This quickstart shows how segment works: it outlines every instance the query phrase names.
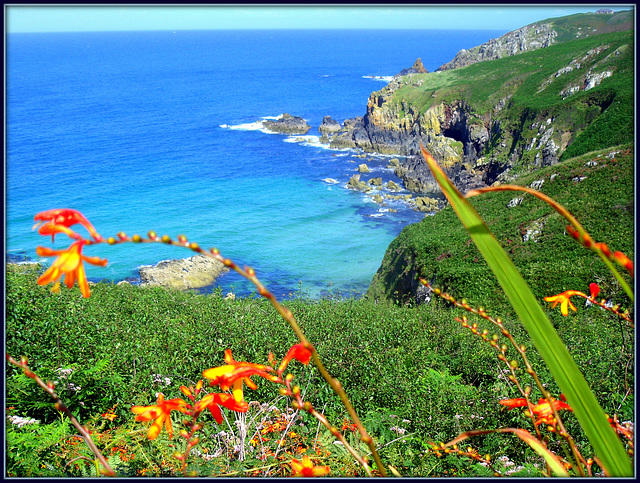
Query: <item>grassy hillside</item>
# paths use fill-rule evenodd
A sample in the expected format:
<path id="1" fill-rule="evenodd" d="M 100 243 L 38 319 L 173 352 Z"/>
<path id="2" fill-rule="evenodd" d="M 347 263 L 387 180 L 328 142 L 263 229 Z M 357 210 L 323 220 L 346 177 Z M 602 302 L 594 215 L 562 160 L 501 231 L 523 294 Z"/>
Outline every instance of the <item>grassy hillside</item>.
<path id="1" fill-rule="evenodd" d="M 165 463 L 181 438 L 169 441 L 165 434 L 153 443 L 146 440 L 145 423 L 136 423 L 130 410 L 132 404 L 149 405 L 161 390 L 167 398 L 184 397 L 178 387 L 202 379 L 202 370 L 223 364 L 224 349 L 231 348 L 235 359 L 266 363 L 270 350 L 280 359 L 296 338 L 265 299 L 225 300 L 218 296 L 104 283 L 93 285 L 91 298 L 82 299 L 77 288 L 52 294 L 48 287 L 36 286 L 37 268 L 13 264 L 7 272 L 6 319 L 6 352 L 15 357 L 28 356 L 31 368 L 45 380 L 54 380 L 64 401 L 83 424 L 99 427 L 102 415 L 111 407 L 117 419 L 97 432 L 109 453 L 115 444 L 136 456 L 127 463 L 118 463 L 119 472 L 148 471 L 145 475 L 174 476 Z M 287 302 L 310 341 L 315 345 L 328 371 L 341 382 L 369 432 L 380 446 L 384 445 L 383 460 L 399 469 L 404 476 L 491 476 L 487 469 L 461 457 L 439 458 L 425 451 L 429 441 L 447 441 L 468 429 L 526 426 L 528 420 L 516 411 L 502 412 L 498 400 L 519 395 L 506 378 L 493 350 L 453 319 L 459 312 L 440 302 L 414 307 L 360 300 L 295 300 Z M 556 309 L 548 313 L 605 410 L 626 421 L 633 418 L 633 366 L 632 331 L 602 311 L 580 309 L 578 316 L 562 317 Z M 66 440 L 76 433 L 53 408 L 53 401 L 15 367 L 6 365 L 6 405 L 12 414 L 39 419 L 39 424 L 8 428 L 8 474 L 15 476 L 82 476 L 70 463 L 81 446 L 73 447 Z M 343 407 L 315 369 L 294 363 L 289 368 L 308 399 L 339 428 L 346 416 Z M 540 459 L 515 438 L 493 435 L 472 441 L 480 453 L 509 458 L 524 464 L 518 476 L 539 475 Z M 311 446 L 320 434 L 320 447 L 330 451 L 320 462 L 332 465 L 332 476 L 346 476 L 353 466 L 314 419 L 302 413 L 294 430 Z M 200 475 L 213 475 L 265 465 L 262 461 L 250 458 L 240 462 L 232 453 L 210 462 L 196 458 L 194 464 Z M 257 377 L 258 391 L 245 390 L 247 400 L 276 404 L 283 412 L 288 404 L 275 387 Z M 198 448 L 211 450 L 227 426 L 205 417 L 207 425 Z M 550 391 L 555 394 L 558 389 L 533 349 L 527 355 Z M 518 321 L 506 316 L 505 323 L 518 342 L 530 346 L 530 341 Z M 571 414 L 564 419 L 570 432 L 588 453 L 588 445 Z M 400 426 L 407 432 L 403 439 L 391 429 Z M 74 369 L 65 380 L 58 370 Z M 484 305 L 487 295 L 470 302 Z"/>
<path id="2" fill-rule="evenodd" d="M 509 201 L 523 195 L 512 192 L 483 194 L 470 200 L 521 271 L 535 294 L 541 298 L 570 289 L 587 291 L 589 283 L 596 282 L 618 303 L 627 303 L 626 297 L 597 256 L 579 245 L 564 232 L 567 222 L 543 202 L 526 194 L 519 205 L 508 209 Z M 405 228 L 389 247 L 367 294 L 370 298 L 407 300 L 412 297 L 411 283 L 415 273 L 456 296 L 482 301 L 487 306 L 503 308 L 507 306 L 495 279 L 451 208 L 447 207 L 436 214 Z M 517 179 L 513 184 L 528 186 L 535 180 L 544 180 L 541 191 L 557 200 L 573 213 L 595 240 L 605 242 L 614 250 L 623 251 L 633 259 L 634 243 L 634 153 L 628 145 L 612 150 L 605 150 L 574 158 Z M 541 230 L 534 240 L 524 241 L 523 236 L 528 229 Z"/>
<path id="3" fill-rule="evenodd" d="M 533 51 L 445 71 L 404 76 L 375 94 L 379 106 L 372 106 L 376 119 L 397 119 L 397 125 L 419 123 L 426 133 L 433 122 L 426 111 L 437 106 L 463 106 L 467 116 L 466 126 L 482 126 L 489 131 L 489 139 L 480 155 L 488 160 L 515 166 L 514 174 L 533 169 L 535 157 L 541 149 L 541 126 L 554 128 L 551 138 L 559 150 L 558 155 L 565 159 L 591 151 L 631 142 L 634 138 L 634 34 L 632 30 L 597 35 L 576 39 Z M 444 135 L 461 142 L 463 134 L 451 130 Z M 585 91 L 585 86 L 599 74 L 601 82 Z"/>

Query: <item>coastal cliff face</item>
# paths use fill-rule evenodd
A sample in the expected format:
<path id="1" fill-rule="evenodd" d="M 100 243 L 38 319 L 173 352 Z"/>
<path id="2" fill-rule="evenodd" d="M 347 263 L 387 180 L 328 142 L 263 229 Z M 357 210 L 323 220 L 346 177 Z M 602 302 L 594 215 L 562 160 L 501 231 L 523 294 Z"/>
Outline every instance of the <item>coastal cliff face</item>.
<path id="1" fill-rule="evenodd" d="M 632 96 L 622 97 L 613 77 L 628 95 L 633 92 L 633 32 L 617 33 L 550 45 L 561 36 L 550 22 L 522 28 L 477 48 L 459 53 L 453 61 L 434 73 L 398 75 L 384 88 L 369 95 L 365 116 L 345 120 L 343 128 L 329 137 L 331 147 L 361 149 L 365 151 L 406 156 L 395 170 L 408 190 L 418 193 L 432 193 L 438 190 L 420 153 L 421 143 L 431 153 L 463 192 L 479 186 L 508 181 L 515 175 L 558 163 L 565 150 L 593 125 L 605 122 L 607 111 L 612 105 L 632 102 Z"/>
<path id="2" fill-rule="evenodd" d="M 442 71 L 462 67 L 484 61 L 497 59 L 550 46 L 554 43 L 558 35 L 550 23 L 537 24 L 529 25 L 508 33 L 497 39 L 493 39 L 481 45 L 468 50 L 463 49 L 455 56 L 453 60 L 439 67 L 436 71 Z"/>

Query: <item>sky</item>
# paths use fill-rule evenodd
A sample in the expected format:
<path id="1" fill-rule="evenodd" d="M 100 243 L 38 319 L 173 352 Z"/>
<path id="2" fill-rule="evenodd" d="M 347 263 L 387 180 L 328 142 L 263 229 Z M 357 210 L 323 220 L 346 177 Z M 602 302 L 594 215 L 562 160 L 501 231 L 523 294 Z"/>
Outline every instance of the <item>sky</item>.
<path id="1" fill-rule="evenodd" d="M 323 4 L 279 5 L 180 5 L 53 5 L 5 4 L 5 29 L 6 33 L 31 32 L 166 30 L 267 29 L 363 29 L 466 29 L 511 31 L 540 20 L 580 13 L 593 12 L 604 7 L 617 11 L 635 8 L 635 4 L 604 4 L 489 5 L 476 4 L 455 6 L 447 5 L 359 5 Z"/>

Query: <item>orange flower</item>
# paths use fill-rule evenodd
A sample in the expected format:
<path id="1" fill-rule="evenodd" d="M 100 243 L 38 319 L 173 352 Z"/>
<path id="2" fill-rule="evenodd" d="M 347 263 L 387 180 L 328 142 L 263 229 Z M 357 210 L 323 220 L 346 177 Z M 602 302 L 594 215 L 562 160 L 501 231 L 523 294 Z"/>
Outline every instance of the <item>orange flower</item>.
<path id="1" fill-rule="evenodd" d="M 311 355 L 311 351 L 305 347 L 301 344 L 294 344 L 289 350 L 287 354 L 281 363 L 278 369 L 278 374 L 282 374 L 282 373 L 288 364 L 292 359 L 296 359 L 303 364 L 308 365 L 310 361 Z"/>
<path id="2" fill-rule="evenodd" d="M 591 299 L 595 299 L 595 298 L 598 294 L 600 290 L 600 287 L 595 283 L 591 283 L 589 286 Z"/>
<path id="3" fill-rule="evenodd" d="M 527 402 L 526 399 L 522 398 L 516 398 L 518 399 L 514 399 L 500 400 L 498 403 L 508 407 L 506 408 L 508 409 L 512 409 L 516 407 L 523 407 L 527 406 Z"/>
<path id="4" fill-rule="evenodd" d="M 134 414 L 136 414 L 135 421 L 147 421 L 156 419 L 149 429 L 147 435 L 150 440 L 157 438 L 164 424 L 169 435 L 172 439 L 173 432 L 170 415 L 171 411 L 175 410 L 185 413 L 188 409 L 188 404 L 181 399 L 173 399 L 165 401 L 162 393 L 159 393 L 156 405 L 148 406 L 133 406 L 131 409 Z"/>
<path id="5" fill-rule="evenodd" d="M 574 311 L 578 311 L 576 308 L 570 300 L 570 296 L 581 296 L 585 298 L 589 298 L 585 294 L 579 291 L 572 290 L 568 290 L 558 295 L 554 296 L 545 297 L 544 300 L 548 302 L 552 302 L 552 310 L 559 302 L 561 305 L 561 312 L 563 316 L 568 316 L 568 306 Z"/>
<path id="6" fill-rule="evenodd" d="M 102 237 L 98 234 L 92 225 L 79 211 L 71 209 L 53 209 L 35 214 L 34 221 L 40 222 L 34 225 L 34 229 L 44 223 L 45 223 L 39 230 L 39 234 L 52 234 L 52 241 L 55 235 L 56 234 L 49 231 L 51 225 L 58 225 L 69 228 L 68 227 L 78 223 L 85 227 L 94 238 L 97 241 L 101 241 Z M 70 229 L 69 232 L 73 233 Z"/>
<path id="7" fill-rule="evenodd" d="M 235 361 L 232 356 L 230 348 L 225 351 L 225 359 L 226 365 L 208 369 L 203 372 L 204 377 L 211 380 L 210 385 L 219 385 L 224 392 L 232 387 L 234 397 L 237 402 L 243 402 L 243 381 L 252 389 L 257 389 L 257 385 L 248 376 L 256 375 L 272 380 L 275 378 L 266 371 L 273 371 L 273 368 L 263 365 L 246 362 Z"/>
<path id="8" fill-rule="evenodd" d="M 78 240 L 65 250 L 54 250 L 44 247 L 37 247 L 36 251 L 39 256 L 56 256 L 58 257 L 47 271 L 37 279 L 38 285 L 46 285 L 55 282 L 52 292 L 58 292 L 61 278 L 64 274 L 67 287 L 71 289 L 77 279 L 82 294 L 85 298 L 90 296 L 90 290 L 82 262 L 85 261 L 91 264 L 105 267 L 108 262 L 106 259 L 101 259 L 97 257 L 89 257 L 82 255 L 82 248 L 87 242 L 84 240 Z"/>
<path id="9" fill-rule="evenodd" d="M 324 476 L 330 472 L 329 466 L 314 466 L 309 456 L 304 455 L 301 462 L 294 458 L 291 462 L 292 472 L 292 476 L 300 476 L 307 477 Z"/>
<path id="10" fill-rule="evenodd" d="M 535 422 L 536 425 L 543 423 L 555 427 L 557 423 L 553 414 L 552 404 L 556 411 L 561 410 L 565 410 L 574 411 L 565 401 L 563 395 L 560 395 L 561 400 L 557 400 L 551 397 L 551 404 L 546 398 L 540 398 L 538 404 L 532 406 L 531 411 L 533 415 L 537 418 Z M 527 406 L 526 399 L 522 398 L 498 401 L 501 404 L 507 406 L 507 409 L 512 409 L 516 407 L 523 407 Z"/>
<path id="11" fill-rule="evenodd" d="M 222 423 L 222 415 L 219 406 L 220 404 L 230 410 L 238 412 L 247 412 L 249 405 L 243 401 L 237 401 L 231 394 L 225 394 L 216 393 L 205 395 L 201 400 L 196 403 L 195 408 L 195 412 L 198 413 L 202 411 L 207 407 L 218 424 Z"/>

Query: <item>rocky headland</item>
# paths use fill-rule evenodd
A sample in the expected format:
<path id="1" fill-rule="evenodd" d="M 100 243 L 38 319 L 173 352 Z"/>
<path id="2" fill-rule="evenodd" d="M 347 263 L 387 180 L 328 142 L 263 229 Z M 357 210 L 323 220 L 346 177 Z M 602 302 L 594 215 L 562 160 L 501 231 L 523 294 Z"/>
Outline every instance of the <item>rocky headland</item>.
<path id="1" fill-rule="evenodd" d="M 196 255 L 187 259 L 164 260 L 152 266 L 144 266 L 139 268 L 140 282 L 140 286 L 160 286 L 173 289 L 184 290 L 200 288 L 212 285 L 219 276 L 229 270 L 223 263 L 203 255 Z"/>
<path id="2" fill-rule="evenodd" d="M 611 15 L 586 14 L 539 22 L 508 33 L 472 49 L 460 51 L 452 61 L 428 74 L 419 58 L 411 68 L 402 70 L 384 88 L 369 95 L 365 115 L 344 120 L 342 127 L 328 116 L 323 121 L 323 140 L 333 148 L 352 148 L 371 153 L 392 154 L 404 156 L 394 171 L 408 190 L 422 195 L 440 191 L 421 155 L 420 144 L 424 145 L 462 192 L 475 188 L 510 181 L 516 174 L 557 164 L 565 151 L 612 105 L 616 90 L 594 92 L 596 86 L 616 75 L 631 79 L 627 65 L 632 54 L 632 31 L 628 30 L 631 12 L 627 11 Z M 469 70 L 481 63 L 520 55 L 522 61 L 501 65 L 500 76 L 496 77 L 489 69 Z M 627 32 L 628 40 L 616 33 L 610 38 L 593 36 L 603 32 Z M 523 55 L 543 49 L 550 53 L 535 57 Z M 363 181 L 352 179 L 350 187 L 356 188 Z M 576 48 L 560 48 L 570 43 Z M 593 92 L 581 98 L 578 93 Z M 542 77 L 536 72 L 549 72 Z"/>

